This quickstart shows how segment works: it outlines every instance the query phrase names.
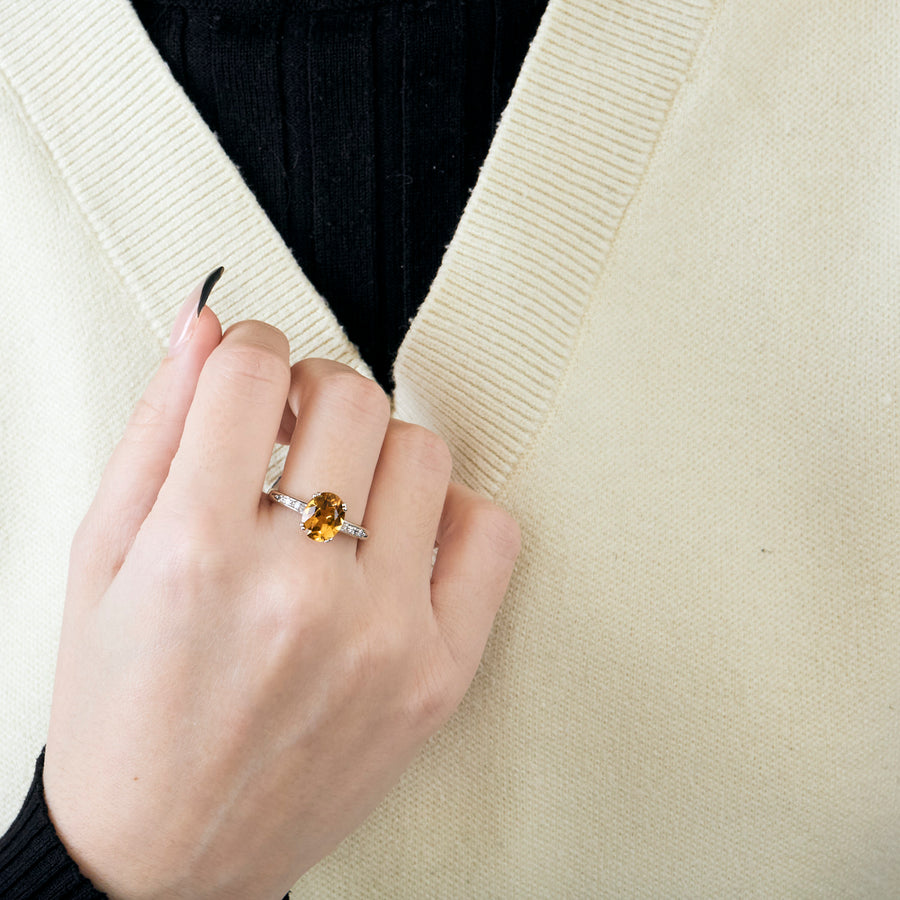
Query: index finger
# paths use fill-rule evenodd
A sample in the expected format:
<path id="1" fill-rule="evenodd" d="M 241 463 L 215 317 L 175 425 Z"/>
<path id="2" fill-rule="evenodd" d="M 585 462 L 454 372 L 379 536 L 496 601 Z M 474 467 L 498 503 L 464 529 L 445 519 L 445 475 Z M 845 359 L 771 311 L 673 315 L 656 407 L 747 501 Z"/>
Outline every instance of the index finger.
<path id="1" fill-rule="evenodd" d="M 256 515 L 265 476 L 281 420 L 290 384 L 289 343 L 281 331 L 263 322 L 247 320 L 229 328 L 204 365 L 185 424 L 181 441 L 160 494 L 160 502 L 183 506 L 191 500 L 197 500 L 218 517 L 232 519 L 236 516 Z"/>

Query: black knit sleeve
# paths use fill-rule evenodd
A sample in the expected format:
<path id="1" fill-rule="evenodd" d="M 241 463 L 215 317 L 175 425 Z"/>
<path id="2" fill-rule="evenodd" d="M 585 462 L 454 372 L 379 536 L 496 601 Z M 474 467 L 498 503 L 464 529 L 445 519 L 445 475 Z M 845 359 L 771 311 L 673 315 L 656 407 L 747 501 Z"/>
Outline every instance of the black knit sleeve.
<path id="1" fill-rule="evenodd" d="M 95 889 L 88 879 L 83 876 L 60 840 L 50 819 L 44 796 L 43 781 L 44 750 L 37 759 L 33 781 L 21 811 L 6 833 L 0 839 L 0 897 L 4 900 L 109 900 L 107 895 Z M 289 900 L 289 893 L 283 900 Z"/>
<path id="2" fill-rule="evenodd" d="M 60 840 L 49 816 L 45 801 L 42 781 L 44 758 L 43 750 L 37 760 L 33 782 L 20 812 L 4 836 L 0 840 L 0 897 L 9 900 L 101 900 L 108 896 L 96 890 L 87 878 L 83 876 Z"/>

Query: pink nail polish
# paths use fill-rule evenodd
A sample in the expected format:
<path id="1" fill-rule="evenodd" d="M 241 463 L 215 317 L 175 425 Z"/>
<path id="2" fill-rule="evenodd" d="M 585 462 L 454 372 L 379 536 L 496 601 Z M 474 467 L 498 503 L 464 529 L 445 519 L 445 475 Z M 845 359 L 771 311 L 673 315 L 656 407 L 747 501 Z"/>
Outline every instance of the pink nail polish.
<path id="1" fill-rule="evenodd" d="M 188 342 L 194 331 L 201 311 L 205 305 L 213 288 L 225 269 L 220 266 L 212 272 L 190 293 L 180 310 L 173 325 L 169 341 L 169 356 L 173 356 L 180 352 Z"/>

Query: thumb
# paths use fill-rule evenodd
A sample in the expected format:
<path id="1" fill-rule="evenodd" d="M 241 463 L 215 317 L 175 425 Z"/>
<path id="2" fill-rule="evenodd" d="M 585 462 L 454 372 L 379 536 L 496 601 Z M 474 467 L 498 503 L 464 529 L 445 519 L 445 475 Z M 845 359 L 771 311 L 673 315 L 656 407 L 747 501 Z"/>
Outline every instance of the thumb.
<path id="1" fill-rule="evenodd" d="M 521 545 L 520 529 L 516 521 L 503 509 L 463 484 L 449 482 L 436 540 L 438 549 L 431 580 L 432 607 L 447 649 L 461 679 L 458 683 L 458 697 L 462 696 L 474 676 L 494 620 L 509 584 Z"/>
<path id="2" fill-rule="evenodd" d="M 219 267 L 191 292 L 180 310 L 173 327 L 168 354 L 139 400 L 126 425 L 124 434 L 107 463 L 96 496 L 80 528 L 76 542 L 90 559 L 90 577 L 102 581 L 97 586 L 104 590 L 121 566 L 138 530 L 154 504 L 179 444 L 186 416 L 191 404 L 202 367 L 222 336 L 219 320 L 205 305 L 211 291 L 223 271 Z"/>

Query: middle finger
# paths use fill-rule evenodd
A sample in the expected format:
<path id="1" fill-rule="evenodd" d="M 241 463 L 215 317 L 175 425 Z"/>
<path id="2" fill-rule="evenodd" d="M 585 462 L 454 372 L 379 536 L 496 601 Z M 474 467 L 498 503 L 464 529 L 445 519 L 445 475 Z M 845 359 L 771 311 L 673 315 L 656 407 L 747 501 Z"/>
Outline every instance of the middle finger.
<path id="1" fill-rule="evenodd" d="M 377 383 L 357 373 L 350 367 L 332 360 L 310 357 L 293 365 L 288 403 L 297 420 L 291 438 L 283 473 L 276 489 L 305 502 L 318 492 L 329 491 L 337 494 L 347 506 L 346 520 L 362 525 L 370 487 L 390 417 L 390 401 Z M 353 539 L 338 535 L 339 542 L 353 549 Z"/>

